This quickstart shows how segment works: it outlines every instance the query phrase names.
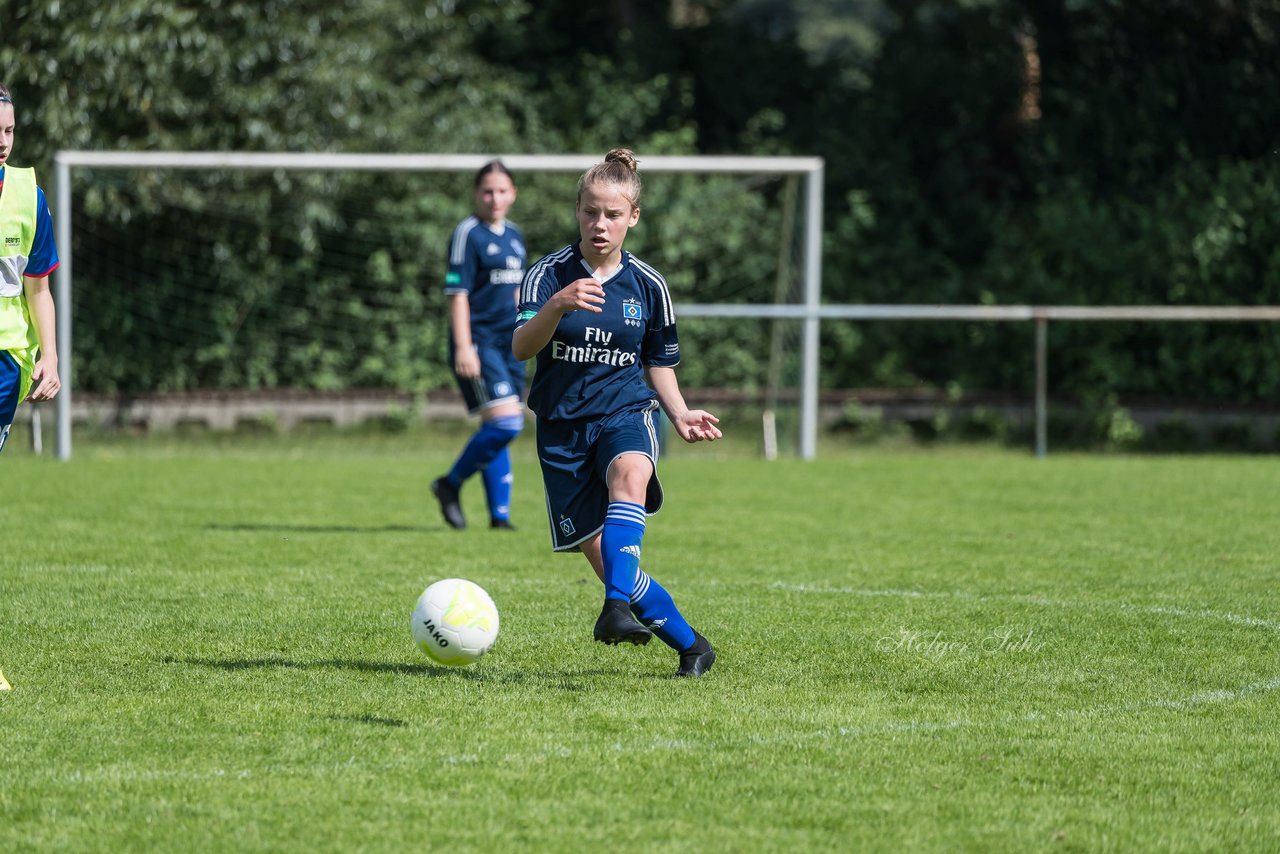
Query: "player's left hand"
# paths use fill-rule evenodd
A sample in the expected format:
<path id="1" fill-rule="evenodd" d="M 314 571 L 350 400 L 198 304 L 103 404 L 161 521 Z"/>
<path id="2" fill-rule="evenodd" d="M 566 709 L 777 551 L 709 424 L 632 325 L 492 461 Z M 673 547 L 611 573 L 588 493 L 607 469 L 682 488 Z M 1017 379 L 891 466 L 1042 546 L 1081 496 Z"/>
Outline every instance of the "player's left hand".
<path id="1" fill-rule="evenodd" d="M 58 375 L 56 361 L 42 359 L 38 360 L 33 370 L 31 390 L 25 400 L 29 402 L 37 402 L 51 400 L 56 396 L 61 386 L 60 379 Z"/>
<path id="2" fill-rule="evenodd" d="M 713 441 L 722 437 L 722 433 L 717 426 L 719 419 L 704 410 L 690 410 L 681 417 L 673 420 L 673 425 L 683 440 L 689 443 L 693 443 L 704 440 Z"/>

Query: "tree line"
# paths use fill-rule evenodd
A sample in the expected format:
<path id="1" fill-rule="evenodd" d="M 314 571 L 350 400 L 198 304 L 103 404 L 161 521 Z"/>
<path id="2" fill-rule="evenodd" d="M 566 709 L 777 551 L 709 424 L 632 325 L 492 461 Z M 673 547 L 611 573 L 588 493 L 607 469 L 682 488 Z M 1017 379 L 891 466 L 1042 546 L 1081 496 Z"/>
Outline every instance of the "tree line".
<path id="1" fill-rule="evenodd" d="M 673 0 L 669 3 L 464 0 L 212 0 L 200 5 L 134 0 L 111 3 L 19 0 L 0 11 L 0 75 L 14 91 L 19 123 L 15 162 L 37 165 L 47 185 L 56 149 L 596 153 L 624 144 L 644 154 L 814 154 L 826 159 L 824 298 L 830 302 L 898 303 L 1243 305 L 1280 304 L 1280 115 L 1270 94 L 1280 90 L 1280 4 L 1272 0 L 753 0 Z M 466 183 L 348 175 L 200 176 L 154 175 L 76 188 L 76 380 L 83 389 L 126 392 L 203 387 L 443 386 L 443 298 L 437 290 L 448 232 L 466 208 Z M 1087 401 L 1110 395 L 1266 402 L 1280 393 L 1280 331 L 1268 324 L 1067 324 L 1053 328 L 1053 389 Z M 659 254 L 679 302 L 767 298 L 779 258 L 760 236 L 780 230 L 785 187 L 737 188 L 673 182 L 637 235 L 639 251 Z M 1027 392 L 1031 328 L 979 323 L 828 323 L 822 340 L 823 384 L 834 387 L 918 385 Z M 691 385 L 758 383 L 768 329 L 691 324 Z M 206 301 L 189 300 L 173 263 L 179 231 L 194 229 L 209 247 L 237 247 L 217 259 L 219 281 Z M 572 239 L 568 196 L 549 179 L 530 177 L 563 211 L 516 208 L 538 255 Z M 152 336 L 127 334 L 147 314 L 201 339 L 195 357 L 177 360 Z M 383 224 L 359 258 L 322 263 L 335 237 L 369 229 L 349 213 L 374 206 Z M 112 281 L 103 263 L 124 246 L 149 281 Z M 192 221 L 180 228 L 160 200 L 188 194 Z M 214 198 L 236 200 L 234 219 L 203 209 Z M 308 329 L 353 339 L 303 342 Z M 329 320 L 335 310 L 362 320 L 358 327 Z M 750 295 L 740 284 L 754 276 L 765 283 Z M 94 360 L 105 348 L 125 358 Z"/>

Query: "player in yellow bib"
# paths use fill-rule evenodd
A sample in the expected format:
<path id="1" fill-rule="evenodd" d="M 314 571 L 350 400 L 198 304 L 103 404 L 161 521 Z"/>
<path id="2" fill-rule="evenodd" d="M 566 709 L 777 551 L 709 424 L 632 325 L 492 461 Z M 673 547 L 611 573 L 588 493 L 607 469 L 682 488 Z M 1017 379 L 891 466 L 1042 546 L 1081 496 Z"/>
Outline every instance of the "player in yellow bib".
<path id="1" fill-rule="evenodd" d="M 18 404 L 24 400 L 36 402 L 52 399 L 60 389 L 56 341 L 54 304 L 48 285 L 50 274 L 59 264 L 47 199 L 37 184 L 34 169 L 9 165 L 14 143 L 15 111 L 10 89 L 0 83 L 0 451 L 7 438 Z"/>

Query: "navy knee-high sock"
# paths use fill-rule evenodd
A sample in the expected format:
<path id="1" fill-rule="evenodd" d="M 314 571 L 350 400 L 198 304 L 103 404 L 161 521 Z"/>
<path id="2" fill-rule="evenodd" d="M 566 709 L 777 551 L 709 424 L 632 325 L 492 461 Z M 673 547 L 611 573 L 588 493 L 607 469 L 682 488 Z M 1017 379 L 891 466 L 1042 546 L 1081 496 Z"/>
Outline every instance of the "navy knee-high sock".
<path id="1" fill-rule="evenodd" d="M 500 451 L 506 447 L 519 433 L 523 426 L 523 419 L 519 416 L 511 416 L 484 422 L 469 440 L 446 477 L 450 484 L 459 489 L 465 480 L 488 465 Z"/>
<path id="2" fill-rule="evenodd" d="M 630 598 L 631 610 L 641 622 L 649 628 L 665 643 L 677 651 L 682 652 L 693 646 L 695 639 L 695 632 L 679 611 L 668 592 L 638 567 L 635 588 Z"/>
<path id="3" fill-rule="evenodd" d="M 481 472 L 490 518 L 494 520 L 509 520 L 513 478 L 509 449 L 504 446 Z"/>
<path id="4" fill-rule="evenodd" d="M 604 577 L 605 598 L 627 601 L 634 589 L 645 526 L 645 513 L 642 505 L 629 502 L 611 502 L 608 507 L 600 542 L 600 546 Z"/>

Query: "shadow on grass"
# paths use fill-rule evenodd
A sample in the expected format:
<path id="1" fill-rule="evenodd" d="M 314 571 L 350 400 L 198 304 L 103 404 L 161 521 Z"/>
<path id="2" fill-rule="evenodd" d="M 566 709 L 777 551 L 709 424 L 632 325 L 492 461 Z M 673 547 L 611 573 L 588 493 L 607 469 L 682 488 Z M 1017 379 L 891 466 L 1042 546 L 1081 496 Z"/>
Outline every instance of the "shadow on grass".
<path id="1" fill-rule="evenodd" d="M 523 671 L 503 673 L 495 673 L 487 669 L 453 668 L 425 663 L 420 664 L 377 662 L 342 659 L 303 661 L 281 658 L 243 658 L 235 659 L 179 658 L 167 656 L 160 660 L 167 664 L 184 664 L 233 671 L 276 668 L 305 670 L 316 669 L 352 670 L 370 673 L 391 673 L 415 676 L 446 677 L 514 685 L 537 685 L 544 688 L 575 692 L 593 690 L 597 679 L 629 678 L 622 668 L 605 668 Z M 672 673 L 664 670 L 643 674 L 640 678 L 667 681 L 675 678 Z"/>
<path id="2" fill-rule="evenodd" d="M 444 533 L 448 529 L 406 525 L 372 525 L 368 526 L 287 524 L 271 523 L 210 523 L 205 526 L 207 530 L 239 532 L 280 532 L 300 534 L 356 533 L 372 534 L 395 533 Z"/>
<path id="3" fill-rule="evenodd" d="M 303 661 L 281 658 L 247 658 L 233 659 L 179 658 L 167 656 L 160 660 L 167 664 L 186 664 L 232 671 L 275 668 L 304 670 L 321 669 L 352 670 L 369 673 L 391 673 L 422 676 L 454 676 L 473 679 L 484 678 L 482 674 L 472 671 L 429 664 L 418 664 L 377 662 L 343 659 L 333 659 L 310 661 Z"/>
<path id="4" fill-rule="evenodd" d="M 507 673 L 495 677 L 498 682 L 514 685 L 535 685 L 547 689 L 555 689 L 572 692 L 578 692 L 595 690 L 600 687 L 594 680 L 602 680 L 635 679 L 669 681 L 675 679 L 673 672 L 659 671 L 637 675 L 621 668 L 598 668 L 583 670 L 538 671 Z"/>
<path id="5" fill-rule="evenodd" d="M 370 724 L 397 728 L 408 726 L 408 722 L 404 720 L 395 718 L 387 718 L 370 714 L 361 715 L 329 715 L 325 717 L 330 720 L 343 723 L 349 723 Z"/>

